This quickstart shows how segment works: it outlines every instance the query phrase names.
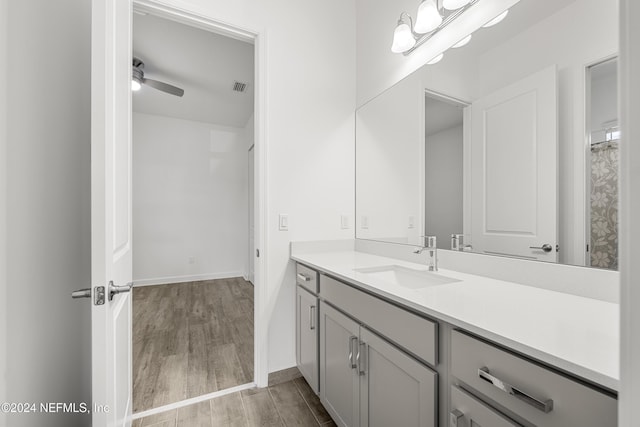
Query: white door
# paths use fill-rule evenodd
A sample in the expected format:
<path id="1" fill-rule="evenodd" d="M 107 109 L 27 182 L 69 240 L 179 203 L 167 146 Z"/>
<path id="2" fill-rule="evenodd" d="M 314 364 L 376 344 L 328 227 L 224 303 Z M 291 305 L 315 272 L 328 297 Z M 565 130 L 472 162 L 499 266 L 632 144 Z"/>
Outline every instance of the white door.
<path id="1" fill-rule="evenodd" d="M 255 188 L 254 181 L 255 177 L 254 168 L 255 161 L 254 156 L 255 151 L 253 145 L 248 152 L 249 161 L 248 170 L 248 195 L 249 217 L 249 233 L 248 231 L 249 239 L 248 270 L 248 280 L 254 285 L 254 263 L 256 250 L 255 241 L 255 200 L 254 202 L 255 194 Z"/>
<path id="2" fill-rule="evenodd" d="M 131 221 L 131 96 L 130 92 L 131 70 L 131 0 L 93 0 L 92 13 L 92 115 L 91 156 L 92 180 L 91 184 L 92 202 L 92 350 L 92 423 L 94 427 L 129 426 L 131 422 L 132 403 L 131 344 L 131 293 L 116 294 L 110 301 L 109 281 L 116 286 L 125 286 L 132 281 Z M 106 297 L 103 305 L 95 305 L 98 287 L 104 287 Z"/>
<path id="3" fill-rule="evenodd" d="M 557 261 L 557 101 L 556 68 L 553 66 L 485 96 L 472 104 L 471 177 L 471 223 L 471 241 L 474 251 L 555 262 Z"/>

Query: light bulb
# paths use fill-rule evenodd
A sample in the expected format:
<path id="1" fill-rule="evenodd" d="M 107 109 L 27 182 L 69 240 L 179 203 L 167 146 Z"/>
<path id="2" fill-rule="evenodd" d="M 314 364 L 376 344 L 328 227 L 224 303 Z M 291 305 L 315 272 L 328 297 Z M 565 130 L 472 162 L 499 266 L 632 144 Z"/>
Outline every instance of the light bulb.
<path id="1" fill-rule="evenodd" d="M 401 53 L 406 51 L 410 49 L 415 45 L 416 41 L 410 28 L 408 24 L 401 20 L 400 20 L 394 32 L 394 36 L 391 51 L 395 53 Z"/>
<path id="2" fill-rule="evenodd" d="M 455 10 L 461 8 L 466 5 L 471 1 L 469 0 L 443 0 L 443 7 L 448 10 Z"/>
<path id="3" fill-rule="evenodd" d="M 428 65 L 433 65 L 439 62 L 443 59 L 444 55 L 444 53 L 441 53 L 426 63 Z"/>
<path id="4" fill-rule="evenodd" d="M 443 19 L 434 0 L 424 0 L 420 5 L 418 10 L 415 27 L 414 29 L 416 33 L 422 34 L 430 32 L 436 29 L 441 24 Z"/>
<path id="5" fill-rule="evenodd" d="M 471 41 L 472 35 L 470 34 L 452 46 L 452 48 L 458 48 L 464 46 L 469 43 L 470 39 Z"/>
<path id="6" fill-rule="evenodd" d="M 131 83 L 131 89 L 134 91 L 139 91 L 141 89 L 141 85 L 138 81 L 134 80 L 132 80 Z"/>
<path id="7" fill-rule="evenodd" d="M 497 24 L 503 20 L 507 15 L 509 11 L 510 10 L 505 10 L 505 11 L 485 24 L 486 25 L 483 25 L 484 28 L 488 28 L 493 26 Z"/>

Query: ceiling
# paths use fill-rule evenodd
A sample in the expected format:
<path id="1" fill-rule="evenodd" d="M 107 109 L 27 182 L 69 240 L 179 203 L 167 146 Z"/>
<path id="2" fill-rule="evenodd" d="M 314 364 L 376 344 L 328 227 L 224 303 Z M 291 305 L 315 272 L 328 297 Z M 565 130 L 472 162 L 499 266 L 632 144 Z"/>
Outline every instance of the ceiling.
<path id="1" fill-rule="evenodd" d="M 133 21 L 133 55 L 139 58 L 145 63 L 144 72 L 146 78 L 159 80 L 182 88 L 185 92 L 182 98 L 170 95 L 144 85 L 140 91 L 133 92 L 133 111 L 226 126 L 244 127 L 254 111 L 254 46 L 248 43 L 151 15 L 135 13 Z M 249 83 L 244 93 L 232 91 L 235 81 Z"/>

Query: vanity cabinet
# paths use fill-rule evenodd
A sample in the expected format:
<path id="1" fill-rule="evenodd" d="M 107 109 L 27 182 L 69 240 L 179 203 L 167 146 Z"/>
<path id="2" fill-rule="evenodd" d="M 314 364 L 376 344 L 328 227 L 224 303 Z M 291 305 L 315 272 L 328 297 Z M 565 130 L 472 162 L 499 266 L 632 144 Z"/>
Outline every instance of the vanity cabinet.
<path id="1" fill-rule="evenodd" d="M 422 427 L 431 427 L 436 425 L 437 373 L 417 361 L 398 348 L 323 301 L 320 310 L 320 372 L 321 380 L 320 393 L 321 401 L 339 426 L 390 426 L 394 425 Z"/>
<path id="2" fill-rule="evenodd" d="M 477 338 L 458 329 L 451 332 L 451 372 L 457 385 L 466 389 L 506 414 L 511 418 L 525 425 L 536 425 L 548 427 L 615 427 L 617 423 L 617 399 L 603 391 L 515 354 L 504 348 Z M 452 386 L 451 399 L 451 410 L 465 412 L 464 408 L 458 406 L 462 400 L 458 389 Z M 469 418 L 465 415 L 458 424 L 451 425 L 460 427 L 471 425 Z M 473 409 L 471 413 L 481 409 Z"/>
<path id="3" fill-rule="evenodd" d="M 318 304 L 319 300 L 317 296 L 314 292 L 317 292 L 317 272 L 302 265 L 297 265 L 296 308 L 296 359 L 298 368 L 313 391 L 317 394 L 319 393 L 319 363 L 318 344 L 319 340 L 318 329 Z"/>

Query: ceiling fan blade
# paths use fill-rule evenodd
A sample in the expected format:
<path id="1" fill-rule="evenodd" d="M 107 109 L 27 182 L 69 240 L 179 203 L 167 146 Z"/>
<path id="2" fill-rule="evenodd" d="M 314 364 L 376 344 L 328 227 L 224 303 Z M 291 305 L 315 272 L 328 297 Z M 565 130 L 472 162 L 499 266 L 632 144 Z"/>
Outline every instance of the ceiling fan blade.
<path id="1" fill-rule="evenodd" d="M 151 79 L 144 78 L 143 83 L 158 90 L 180 97 L 182 97 L 184 93 L 184 90 L 175 86 L 166 83 Z"/>

